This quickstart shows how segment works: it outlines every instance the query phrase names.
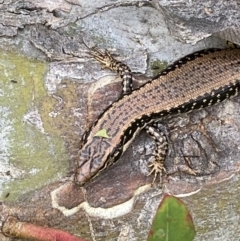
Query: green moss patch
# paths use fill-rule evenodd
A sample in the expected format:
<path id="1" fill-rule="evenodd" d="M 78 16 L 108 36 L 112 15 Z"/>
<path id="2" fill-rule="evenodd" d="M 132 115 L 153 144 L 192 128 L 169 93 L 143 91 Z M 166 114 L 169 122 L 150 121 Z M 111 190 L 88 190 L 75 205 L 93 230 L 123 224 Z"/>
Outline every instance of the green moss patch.
<path id="1" fill-rule="evenodd" d="M 58 136 L 45 131 L 41 116 L 44 110 L 39 111 L 44 100 L 48 99 L 46 90 L 44 86 L 44 76 L 47 70 L 46 64 L 42 62 L 33 59 L 29 59 L 25 57 L 12 52 L 6 52 L 0 49 L 0 106 L 2 115 L 0 117 L 3 123 L 9 123 L 1 129 L 5 131 L 0 140 L 2 143 L 0 150 L 0 170 L 1 168 L 1 160 L 4 160 L 4 164 L 6 169 L 6 159 L 9 165 L 8 175 L 12 177 L 8 181 L 4 181 L 0 195 L 1 198 L 8 196 L 7 200 L 14 200 L 20 195 L 27 191 L 34 190 L 58 178 L 65 173 L 68 166 L 68 158 L 65 152 L 64 143 L 62 139 Z M 3 115 L 5 109 L 7 114 Z"/>
<path id="2" fill-rule="evenodd" d="M 167 61 L 164 61 L 156 60 L 152 62 L 151 61 L 150 66 L 154 76 L 158 74 L 167 67 L 168 64 Z"/>

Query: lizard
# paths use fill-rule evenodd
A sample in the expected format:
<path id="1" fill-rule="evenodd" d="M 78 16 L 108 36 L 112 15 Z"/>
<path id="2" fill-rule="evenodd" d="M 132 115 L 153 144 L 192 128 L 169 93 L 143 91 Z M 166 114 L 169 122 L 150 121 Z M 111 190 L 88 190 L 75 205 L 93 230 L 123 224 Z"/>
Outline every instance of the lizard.
<path id="1" fill-rule="evenodd" d="M 182 58 L 170 65 L 150 81 L 133 91 L 132 84 L 132 80 L 133 76 L 130 68 L 123 63 L 117 60 L 107 51 L 103 52 L 96 48 L 92 48 L 90 54 L 107 68 L 118 73 L 122 79 L 123 87 L 123 94 L 121 98 L 108 107 L 85 133 L 82 137 L 82 146 L 80 150 L 74 180 L 77 184 L 82 185 L 92 179 L 109 166 L 118 160 L 141 130 L 145 129 L 156 141 L 155 156 L 155 160 L 148 165 L 151 169 L 150 174 L 154 173 L 154 182 L 158 174 L 161 178 L 163 172 L 166 172 L 163 164 L 167 154 L 168 144 L 165 136 L 155 123 L 160 122 L 166 118 L 210 106 L 225 100 L 238 94 L 240 86 L 240 48 L 220 49 L 211 49 L 203 50 L 193 53 Z M 108 137 L 98 136 L 98 132 L 105 129 Z"/>

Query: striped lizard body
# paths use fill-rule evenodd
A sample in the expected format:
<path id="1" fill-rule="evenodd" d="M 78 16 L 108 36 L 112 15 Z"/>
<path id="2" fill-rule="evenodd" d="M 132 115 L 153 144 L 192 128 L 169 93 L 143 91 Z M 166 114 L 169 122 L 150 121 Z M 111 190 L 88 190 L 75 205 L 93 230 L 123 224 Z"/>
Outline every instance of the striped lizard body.
<path id="1" fill-rule="evenodd" d="M 237 95 L 240 87 L 240 49 L 213 49 L 200 51 L 187 56 L 170 65 L 151 81 L 131 92 L 131 71 L 127 66 L 116 60 L 107 52 L 103 54 L 99 50 L 92 53 L 96 59 L 112 70 L 117 71 L 128 86 L 126 93 L 130 92 L 115 102 L 104 112 L 84 135 L 82 139 L 83 145 L 80 151 L 75 177 L 75 181 L 81 185 L 96 176 L 101 171 L 115 162 L 119 158 L 139 132 L 153 123 L 169 116 L 207 107 L 231 97 Z M 164 168 L 161 163 L 155 162 L 152 166 L 154 172 L 161 172 Z M 106 130 L 109 139 L 95 135 L 101 130 Z"/>

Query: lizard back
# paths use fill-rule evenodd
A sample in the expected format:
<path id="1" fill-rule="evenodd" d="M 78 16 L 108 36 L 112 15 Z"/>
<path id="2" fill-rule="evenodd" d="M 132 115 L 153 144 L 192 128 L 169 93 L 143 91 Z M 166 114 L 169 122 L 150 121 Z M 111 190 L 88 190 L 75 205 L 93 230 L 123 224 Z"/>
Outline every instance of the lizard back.
<path id="1" fill-rule="evenodd" d="M 227 49 L 221 50 L 217 49 L 213 49 L 196 52 L 181 59 L 169 66 L 151 81 L 121 98 L 115 102 L 102 114 L 91 128 L 85 135 L 83 139 L 84 144 L 80 154 L 77 171 L 75 179 L 79 182 L 84 182 L 88 179 L 94 176 L 118 159 L 128 146 L 140 130 L 150 123 L 161 119 L 167 116 L 190 111 L 212 105 L 237 94 L 239 89 L 240 81 L 240 49 Z M 109 138 L 103 138 L 96 135 L 99 131 L 105 129 Z"/>

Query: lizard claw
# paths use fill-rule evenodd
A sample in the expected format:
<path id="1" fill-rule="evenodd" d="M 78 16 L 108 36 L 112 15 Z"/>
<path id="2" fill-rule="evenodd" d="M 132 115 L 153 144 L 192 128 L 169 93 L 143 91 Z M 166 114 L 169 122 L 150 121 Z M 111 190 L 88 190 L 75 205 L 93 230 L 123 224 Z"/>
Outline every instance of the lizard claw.
<path id="1" fill-rule="evenodd" d="M 156 179 L 159 174 L 160 182 L 161 184 L 162 182 L 162 173 L 165 172 L 166 172 L 166 170 L 163 165 L 163 164 L 156 161 L 154 161 L 147 166 L 150 168 L 151 168 L 151 170 L 148 174 L 147 176 L 152 175 L 150 174 L 154 173 L 154 178 L 152 182 L 152 186 L 156 180 Z"/>

